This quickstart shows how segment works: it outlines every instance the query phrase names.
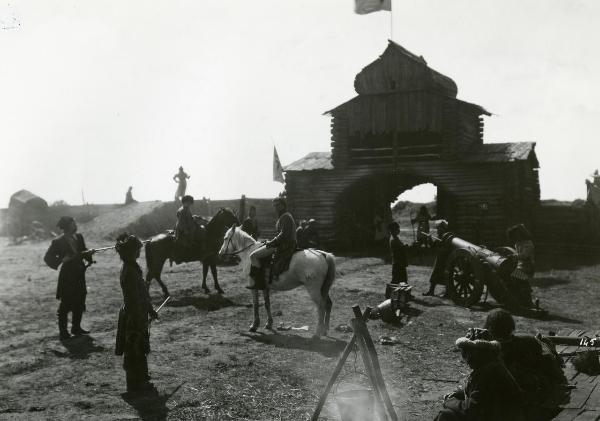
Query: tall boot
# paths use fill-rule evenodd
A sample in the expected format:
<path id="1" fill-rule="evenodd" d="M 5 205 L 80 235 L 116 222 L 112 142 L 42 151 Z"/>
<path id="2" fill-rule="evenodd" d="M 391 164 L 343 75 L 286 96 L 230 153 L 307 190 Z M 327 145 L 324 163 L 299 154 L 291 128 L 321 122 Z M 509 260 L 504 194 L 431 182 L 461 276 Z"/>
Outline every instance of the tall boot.
<path id="1" fill-rule="evenodd" d="M 251 266 L 250 275 L 249 273 L 250 280 L 249 284 L 246 288 L 253 290 L 265 290 L 265 283 L 263 271 L 261 267 Z"/>
<path id="2" fill-rule="evenodd" d="M 59 336 L 61 340 L 71 339 L 69 338 L 73 337 L 69 334 L 67 326 L 68 324 L 68 313 L 64 312 L 58 312 L 57 314 L 58 318 Z"/>
<path id="3" fill-rule="evenodd" d="M 74 335 L 82 335 L 89 334 L 90 332 L 81 328 L 81 323 L 83 311 L 73 311 L 71 333 Z"/>

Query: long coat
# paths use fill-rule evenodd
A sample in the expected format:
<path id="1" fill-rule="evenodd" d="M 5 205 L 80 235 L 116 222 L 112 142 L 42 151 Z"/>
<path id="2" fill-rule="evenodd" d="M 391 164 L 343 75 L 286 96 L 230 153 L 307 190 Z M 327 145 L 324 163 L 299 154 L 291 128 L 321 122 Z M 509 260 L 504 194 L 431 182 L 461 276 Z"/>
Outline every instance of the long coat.
<path id="1" fill-rule="evenodd" d="M 150 352 L 148 315 L 152 308 L 149 295 L 145 285 L 140 266 L 135 262 L 125 262 L 122 267 L 120 277 L 120 283 L 124 298 L 123 317 L 118 328 L 117 338 L 124 338 L 124 343 L 120 344 L 123 348 L 124 353 L 130 355 L 146 355 Z"/>
<path id="2" fill-rule="evenodd" d="M 56 298 L 61 300 L 61 307 L 66 311 L 85 311 L 85 301 L 87 292 L 85 276 L 86 267 L 84 261 L 92 262 L 91 256 L 81 254 L 87 249 L 82 234 L 75 233 L 74 248 L 64 235 L 62 235 L 53 240 L 44 257 L 45 263 L 51 268 L 56 270 L 60 265 L 56 294 Z M 62 259 L 67 256 L 75 256 L 72 260 L 62 263 Z"/>

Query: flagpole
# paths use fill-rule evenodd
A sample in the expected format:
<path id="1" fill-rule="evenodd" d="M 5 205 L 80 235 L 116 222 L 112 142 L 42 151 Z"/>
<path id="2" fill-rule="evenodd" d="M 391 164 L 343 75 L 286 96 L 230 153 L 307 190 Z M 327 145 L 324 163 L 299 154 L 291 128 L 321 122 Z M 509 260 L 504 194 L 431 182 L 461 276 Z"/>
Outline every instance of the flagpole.
<path id="1" fill-rule="evenodd" d="M 392 0 L 390 0 L 390 40 L 394 41 L 393 40 L 393 11 L 394 9 Z"/>

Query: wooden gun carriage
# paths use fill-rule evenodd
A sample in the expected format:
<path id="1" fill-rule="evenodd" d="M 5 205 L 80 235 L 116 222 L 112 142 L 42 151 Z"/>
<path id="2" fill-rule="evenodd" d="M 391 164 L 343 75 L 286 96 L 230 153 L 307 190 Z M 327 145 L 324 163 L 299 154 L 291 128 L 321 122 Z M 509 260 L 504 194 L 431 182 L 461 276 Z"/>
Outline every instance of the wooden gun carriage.
<path id="1" fill-rule="evenodd" d="M 435 265 L 443 265 L 444 271 L 444 277 L 450 298 L 457 304 L 465 307 L 469 307 L 479 302 L 486 287 L 488 291 L 495 300 L 502 304 L 514 304 L 515 300 L 509 286 L 511 282 L 511 274 L 515 270 L 517 263 L 516 251 L 508 247 L 498 248 L 493 251 L 481 246 L 475 245 L 457 237 L 448 231 L 438 241 L 442 243 L 438 245 L 445 249 L 446 253 L 439 253 Z"/>

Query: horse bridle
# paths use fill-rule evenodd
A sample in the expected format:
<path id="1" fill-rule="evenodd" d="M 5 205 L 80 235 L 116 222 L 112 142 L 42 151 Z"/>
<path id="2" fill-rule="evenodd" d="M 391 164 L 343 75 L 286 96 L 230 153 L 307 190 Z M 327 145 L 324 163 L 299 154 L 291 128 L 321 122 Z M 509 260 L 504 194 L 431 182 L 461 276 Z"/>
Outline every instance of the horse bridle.
<path id="1" fill-rule="evenodd" d="M 233 256 L 237 255 L 250 248 L 257 243 L 252 243 L 247 246 L 241 249 L 234 252 L 221 254 L 221 255 L 226 256 Z M 232 232 L 226 244 L 226 249 L 228 249 L 231 243 L 236 226 L 232 226 Z"/>

